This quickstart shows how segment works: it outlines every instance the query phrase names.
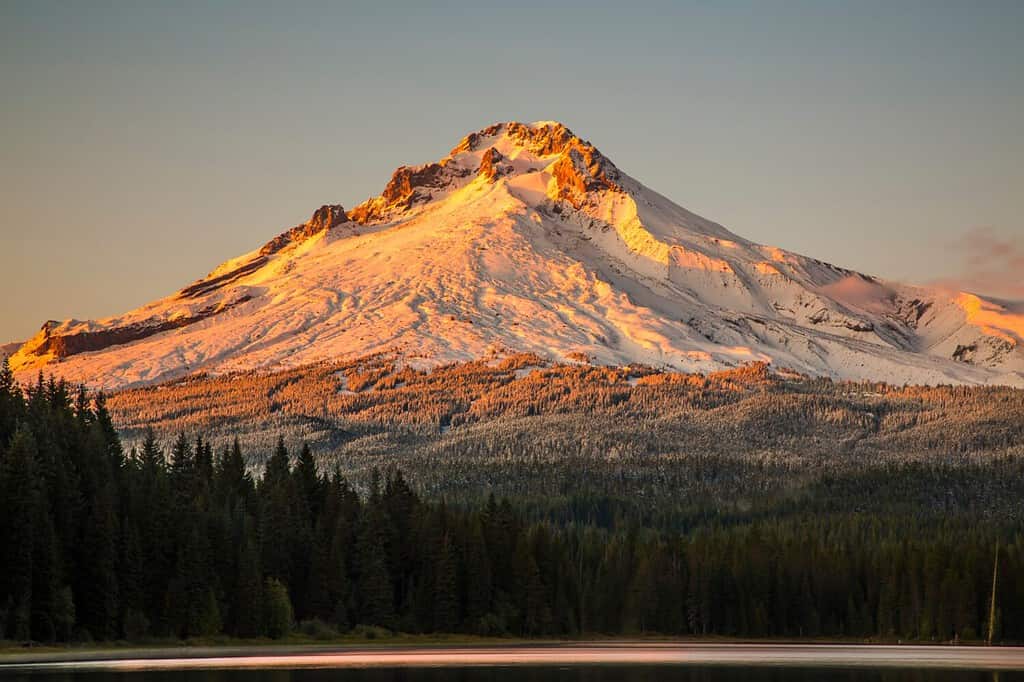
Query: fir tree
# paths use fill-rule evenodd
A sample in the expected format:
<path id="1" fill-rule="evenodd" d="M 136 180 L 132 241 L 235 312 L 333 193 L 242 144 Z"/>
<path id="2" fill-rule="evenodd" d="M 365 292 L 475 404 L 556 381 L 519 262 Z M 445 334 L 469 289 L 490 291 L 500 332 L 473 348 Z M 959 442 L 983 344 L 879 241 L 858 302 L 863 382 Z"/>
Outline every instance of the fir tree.
<path id="1" fill-rule="evenodd" d="M 357 587 L 359 622 L 363 624 L 392 627 L 394 623 L 394 601 L 391 578 L 388 572 L 386 538 L 387 522 L 378 498 L 375 504 L 372 497 L 361 519 L 356 548 L 358 560 L 358 583 Z"/>
<path id="2" fill-rule="evenodd" d="M 33 542 L 34 534 L 33 523 L 38 517 L 36 510 L 39 499 L 39 482 L 36 469 L 37 451 L 35 439 L 28 429 L 23 427 L 15 433 L 3 463 L 4 502 L 2 556 L 0 578 L 3 586 L 0 597 L 7 620 L 5 624 L 6 637 L 24 641 L 31 637 L 33 570 Z"/>

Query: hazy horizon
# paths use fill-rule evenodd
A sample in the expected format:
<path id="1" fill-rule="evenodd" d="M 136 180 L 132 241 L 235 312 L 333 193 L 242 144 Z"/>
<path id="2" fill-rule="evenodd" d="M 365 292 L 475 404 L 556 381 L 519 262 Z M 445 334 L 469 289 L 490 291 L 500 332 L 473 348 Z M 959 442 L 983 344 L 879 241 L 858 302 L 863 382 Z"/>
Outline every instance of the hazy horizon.
<path id="1" fill-rule="evenodd" d="M 112 316 L 169 293 L 302 220 L 324 202 L 351 207 L 381 190 L 396 166 L 434 161 L 466 134 L 496 121 L 556 119 L 591 141 L 621 168 L 656 191 L 744 237 L 883 277 L 921 283 L 938 280 L 1001 297 L 1024 298 L 1024 227 L 1021 223 L 1024 86 L 1024 4 L 989 2 L 937 9 L 926 3 L 684 3 L 589 4 L 581 10 L 525 3 L 497 8 L 452 5 L 432 10 L 399 4 L 271 6 L 190 3 L 160 6 L 0 3 L 5 106 L 1 111 L 4 250 L 0 250 L 0 343 L 25 339 L 47 319 Z"/>

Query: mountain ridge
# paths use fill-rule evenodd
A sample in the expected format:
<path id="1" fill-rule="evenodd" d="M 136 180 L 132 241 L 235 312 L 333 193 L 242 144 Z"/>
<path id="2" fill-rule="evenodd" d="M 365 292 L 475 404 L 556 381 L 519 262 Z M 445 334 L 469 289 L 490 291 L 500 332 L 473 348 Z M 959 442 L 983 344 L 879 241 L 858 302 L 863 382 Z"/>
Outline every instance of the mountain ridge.
<path id="1" fill-rule="evenodd" d="M 112 389 L 158 382 L 192 373 L 284 368 L 327 359 L 389 352 L 412 364 L 435 364 L 530 351 L 558 360 L 584 357 L 598 364 L 640 363 L 689 371 L 714 371 L 757 360 L 811 374 L 906 383 L 1024 384 L 1024 315 L 997 301 L 972 294 L 905 285 L 865 275 L 775 247 L 753 243 L 679 206 L 625 174 L 595 147 L 559 122 L 498 123 L 467 135 L 440 161 L 397 168 L 381 194 L 350 209 L 326 203 L 307 220 L 167 297 L 120 316 L 94 321 L 50 321 L 10 357 L 13 369 L 23 377 L 40 370 Z"/>

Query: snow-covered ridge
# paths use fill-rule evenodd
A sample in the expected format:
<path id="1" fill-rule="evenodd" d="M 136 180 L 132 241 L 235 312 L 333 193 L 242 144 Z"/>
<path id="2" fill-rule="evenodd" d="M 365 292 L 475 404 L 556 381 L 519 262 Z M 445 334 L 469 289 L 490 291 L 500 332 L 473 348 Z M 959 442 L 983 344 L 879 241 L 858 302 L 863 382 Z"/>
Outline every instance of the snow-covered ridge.
<path id="1" fill-rule="evenodd" d="M 43 367 L 70 380 L 115 387 L 160 381 L 192 373 L 290 367 L 326 359 L 389 351 L 415 364 L 433 364 L 519 351 L 534 352 L 554 360 L 584 356 L 603 364 L 641 363 L 693 371 L 717 370 L 757 359 L 812 374 L 903 383 L 1024 383 L 1024 315 L 1002 303 L 971 294 L 919 288 L 873 278 L 774 247 L 758 245 L 680 207 L 626 175 L 592 145 L 557 122 L 495 124 L 467 136 L 438 162 L 398 168 L 381 193 L 348 211 L 337 205 L 323 205 L 310 219 L 255 250 L 220 265 L 206 277 L 172 295 L 120 316 L 96 321 L 49 322 L 10 358 L 15 371 L 23 378 Z"/>

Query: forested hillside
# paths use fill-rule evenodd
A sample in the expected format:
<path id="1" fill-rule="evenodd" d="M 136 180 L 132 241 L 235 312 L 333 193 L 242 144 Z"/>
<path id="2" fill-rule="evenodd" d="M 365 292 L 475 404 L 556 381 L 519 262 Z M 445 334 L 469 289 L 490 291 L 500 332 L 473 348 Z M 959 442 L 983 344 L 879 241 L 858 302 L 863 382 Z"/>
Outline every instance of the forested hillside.
<path id="1" fill-rule="evenodd" d="M 112 418 L 131 444 L 139 444 L 147 427 L 168 443 L 181 432 L 202 433 L 220 445 L 237 437 L 257 471 L 281 435 L 291 444 L 308 443 L 324 470 L 339 468 L 355 484 L 365 488 L 372 470 L 398 466 L 430 497 L 446 496 L 452 502 L 479 503 L 489 492 L 546 505 L 580 505 L 579 497 L 607 499 L 651 513 L 734 512 L 807 504 L 835 509 L 900 507 L 906 511 L 944 513 L 953 510 L 996 513 L 1020 519 L 1024 479 L 1024 391 L 1001 387 L 911 387 L 832 381 L 771 372 L 762 364 L 709 375 L 657 371 L 651 368 L 548 364 L 536 356 L 520 355 L 500 360 L 462 363 L 420 372 L 380 355 L 345 364 L 322 364 L 282 373 L 203 378 L 114 394 L 109 401 Z"/>
<path id="2" fill-rule="evenodd" d="M 892 465 L 893 476 L 823 476 L 815 485 L 832 500 L 811 513 L 797 501 L 758 510 L 659 515 L 657 500 L 565 495 L 566 503 L 547 507 L 527 499 L 495 500 L 484 486 L 474 492 L 480 503 L 447 501 L 397 469 L 378 470 L 356 484 L 334 466 L 319 467 L 310 449 L 293 440 L 250 455 L 266 464 L 252 471 L 238 441 L 216 442 L 195 430 L 162 443 L 149 433 L 138 448 L 125 451 L 104 398 L 44 380 L 22 392 L 5 369 L 0 374 L 0 610 L 0 638 L 36 641 L 198 636 L 216 634 L 281 637 L 295 626 L 321 636 L 371 626 L 409 632 L 456 632 L 534 636 L 655 633 L 696 635 L 874 637 L 926 640 L 976 639 L 987 629 L 994 554 L 999 549 L 996 639 L 1024 641 L 1024 535 L 1019 517 L 1000 511 L 1020 506 L 1019 499 L 985 500 L 990 491 L 1019 490 L 1022 473 L 1012 455 L 974 465 L 970 451 L 940 467 L 923 464 Z M 856 491 L 880 487 L 894 494 L 911 475 L 937 505 L 865 509 Z M 728 394 L 722 386 L 778 381 L 754 371 L 730 377 L 708 378 L 701 394 L 710 402 Z M 838 387 L 832 408 L 807 407 L 807 419 L 838 413 L 857 401 Z M 935 391 L 876 388 L 880 393 L 935 402 Z M 939 391 L 954 406 L 972 400 L 972 392 Z M 1014 395 L 991 390 L 984 401 L 997 409 Z M 1001 467 L 998 477 L 983 466 Z"/>

